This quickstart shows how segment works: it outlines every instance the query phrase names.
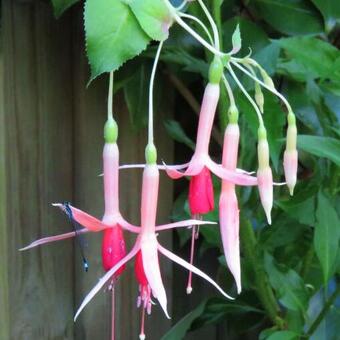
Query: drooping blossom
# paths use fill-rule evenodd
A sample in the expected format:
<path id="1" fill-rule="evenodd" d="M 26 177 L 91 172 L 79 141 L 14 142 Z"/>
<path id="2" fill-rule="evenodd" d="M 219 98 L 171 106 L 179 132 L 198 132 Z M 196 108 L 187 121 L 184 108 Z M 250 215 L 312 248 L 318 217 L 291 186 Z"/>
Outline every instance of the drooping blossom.
<path id="1" fill-rule="evenodd" d="M 224 252 L 228 268 L 231 272 L 235 280 L 237 288 L 237 292 L 241 293 L 241 278 L 240 259 L 239 236 L 239 213 L 238 202 L 235 190 L 235 184 L 234 184 L 222 179 L 222 184 L 219 205 L 220 229 Z M 240 133 L 238 123 L 237 125 L 238 112 L 236 106 L 232 106 L 229 110 L 229 123 L 225 131 L 224 138 L 222 160 L 222 166 L 227 169 L 234 171 L 236 169 L 238 152 L 239 138 Z"/>
<path id="2" fill-rule="evenodd" d="M 295 117 L 293 113 L 288 113 L 288 125 L 286 141 L 286 148 L 284 154 L 284 161 L 283 163 L 286 182 L 290 192 L 290 195 L 293 195 L 294 189 L 297 179 L 298 157 L 298 153 L 296 148 L 297 132 Z"/>
<path id="3" fill-rule="evenodd" d="M 156 227 L 156 216 L 158 201 L 159 175 L 159 169 L 155 163 L 148 163 L 144 168 L 143 174 L 141 208 L 141 227 L 134 245 L 132 249 L 125 258 L 120 261 L 102 277 L 99 281 L 86 297 L 76 313 L 75 319 L 101 288 L 106 284 L 119 268 L 137 255 L 136 273 L 137 279 L 140 285 L 140 303 L 145 305 L 146 310 L 150 309 L 150 304 L 151 300 L 150 293 L 157 299 L 166 316 L 169 317 L 167 310 L 167 298 L 160 271 L 158 255 L 159 252 L 180 265 L 205 279 L 217 288 L 226 297 L 231 298 L 208 276 L 198 269 L 160 245 L 157 239 L 156 231 L 178 227 L 189 226 L 195 224 L 202 224 L 207 222 L 191 220 L 172 223 L 167 225 Z M 144 333 L 144 329 L 140 334 Z"/>
<path id="4" fill-rule="evenodd" d="M 259 166 L 257 171 L 258 185 L 261 203 L 264 209 L 267 219 L 269 226 L 271 223 L 271 212 L 273 204 L 273 182 L 272 171 L 269 165 L 269 147 L 267 139 L 267 135 L 265 127 L 261 124 L 258 130 L 258 162 Z"/>

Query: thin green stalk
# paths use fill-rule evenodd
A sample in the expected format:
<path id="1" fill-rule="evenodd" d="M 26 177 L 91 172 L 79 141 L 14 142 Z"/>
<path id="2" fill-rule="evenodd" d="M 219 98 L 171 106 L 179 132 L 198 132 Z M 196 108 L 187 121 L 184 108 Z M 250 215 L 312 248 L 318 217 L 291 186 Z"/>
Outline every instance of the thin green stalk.
<path id="1" fill-rule="evenodd" d="M 340 293 L 340 285 L 338 285 L 337 288 L 324 305 L 323 309 L 321 311 L 317 317 L 314 321 L 309 329 L 306 333 L 306 337 L 308 338 L 315 332 L 322 321 L 325 317 L 331 307 L 335 301 L 337 297 Z"/>
<path id="2" fill-rule="evenodd" d="M 254 231 L 249 221 L 242 219 L 241 227 L 240 229 L 242 246 L 246 257 L 250 262 L 254 272 L 254 277 L 256 292 L 262 304 L 265 309 L 268 316 L 271 319 L 272 323 L 280 329 L 283 329 L 285 325 L 285 321 L 279 316 L 280 309 L 272 289 L 269 283 L 267 275 L 257 255 L 257 248 L 256 250 L 257 243 Z"/>

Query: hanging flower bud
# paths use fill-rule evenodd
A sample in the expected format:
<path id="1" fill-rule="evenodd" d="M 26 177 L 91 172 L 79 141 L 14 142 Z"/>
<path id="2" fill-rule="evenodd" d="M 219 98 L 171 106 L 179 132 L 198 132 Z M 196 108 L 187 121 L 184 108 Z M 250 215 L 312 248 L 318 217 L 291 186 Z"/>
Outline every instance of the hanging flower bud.
<path id="1" fill-rule="evenodd" d="M 223 179 L 219 204 L 220 230 L 227 265 L 235 280 L 237 288 L 237 292 L 241 293 L 241 274 L 240 261 L 239 238 L 239 211 L 237 198 L 234 184 Z M 233 105 L 229 110 L 229 123 L 225 131 L 223 148 L 222 163 L 223 167 L 229 170 L 235 170 L 237 165 L 239 138 L 240 133 L 238 123 L 238 109 Z"/>
<path id="2" fill-rule="evenodd" d="M 288 113 L 288 125 L 286 141 L 286 149 L 284 153 L 284 161 L 283 163 L 286 182 L 290 192 L 290 195 L 293 195 L 294 189 L 296 182 L 297 178 L 298 158 L 298 153 L 296 149 L 297 132 L 296 123 L 295 117 L 293 113 Z"/>
<path id="3" fill-rule="evenodd" d="M 191 215 L 202 214 L 206 214 L 214 209 L 214 195 L 211 174 L 208 168 L 204 167 L 200 173 L 196 176 L 192 176 L 190 180 L 189 193 L 189 206 Z"/>
<path id="4" fill-rule="evenodd" d="M 256 81 L 255 84 L 255 100 L 262 114 L 264 111 L 264 97 L 262 92 L 261 87 Z"/>
<path id="5" fill-rule="evenodd" d="M 271 224 L 271 212 L 273 204 L 273 184 L 272 173 L 271 169 L 269 165 L 269 148 L 268 144 L 266 131 L 265 126 L 261 125 L 258 131 L 258 157 L 259 167 L 257 173 L 258 185 L 261 203 L 263 207 L 269 224 Z"/>
<path id="6" fill-rule="evenodd" d="M 105 229 L 103 234 L 102 247 L 102 262 L 104 270 L 107 271 L 111 269 L 115 265 L 126 256 L 125 242 L 122 229 L 119 225 L 113 226 L 115 227 Z M 125 264 L 114 274 L 115 278 L 122 274 L 125 268 Z"/>

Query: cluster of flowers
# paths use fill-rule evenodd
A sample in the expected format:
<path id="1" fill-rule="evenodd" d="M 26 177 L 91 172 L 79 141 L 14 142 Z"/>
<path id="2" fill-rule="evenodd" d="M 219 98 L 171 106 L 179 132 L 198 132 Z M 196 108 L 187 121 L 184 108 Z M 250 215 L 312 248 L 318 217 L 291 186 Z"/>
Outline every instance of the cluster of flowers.
<path id="1" fill-rule="evenodd" d="M 135 226 L 129 223 L 122 217 L 119 207 L 119 152 L 117 144 L 118 128 L 112 113 L 112 98 L 113 76 L 111 72 L 108 102 L 108 119 L 104 128 L 103 172 L 105 209 L 103 218 L 100 220 L 68 204 L 55 204 L 70 216 L 73 220 L 81 225 L 83 229 L 65 234 L 39 239 L 23 249 L 27 249 L 51 242 L 77 236 L 77 233 L 103 232 L 102 249 L 102 264 L 106 273 L 88 294 L 77 311 L 75 320 L 83 309 L 103 286 L 109 284 L 111 288 L 124 271 L 127 262 L 135 257 L 135 274 L 139 287 L 137 305 L 142 307 L 142 315 L 140 339 L 145 339 L 144 324 L 145 311 L 150 315 L 152 303 L 151 295 L 157 299 L 165 314 L 168 318 L 166 292 L 162 280 L 158 257 L 159 253 L 190 271 L 187 292 L 191 293 L 191 273 L 197 274 L 215 286 L 225 297 L 230 298 L 215 281 L 193 265 L 194 240 L 198 233 L 197 226 L 214 223 L 201 220 L 203 215 L 214 209 L 214 199 L 211 172 L 222 180 L 222 187 L 219 203 L 220 231 L 227 264 L 236 282 L 237 292 L 241 293 L 241 280 L 239 238 L 239 207 L 234 185 L 258 187 L 261 202 L 270 225 L 273 203 L 273 181 L 269 158 L 269 149 L 265 125 L 262 118 L 263 106 L 263 96 L 259 84 L 280 97 L 288 108 L 288 122 L 286 147 L 283 164 L 287 185 L 292 195 L 295 186 L 297 169 L 296 130 L 295 117 L 287 101 L 277 92 L 271 79 L 263 69 L 250 56 L 242 59 L 220 53 L 216 37 L 214 47 L 207 43 L 210 49 L 216 52 L 210 66 L 209 80 L 204 92 L 199 118 L 195 151 L 189 163 L 182 165 L 157 165 L 157 152 L 153 138 L 153 122 L 152 101 L 153 81 L 160 52 L 163 43 L 161 41 L 156 55 L 150 83 L 149 136 L 145 151 L 146 162 L 143 166 L 143 177 L 141 195 L 141 226 Z M 253 105 L 259 117 L 258 140 L 258 170 L 256 176 L 237 168 L 239 141 L 238 110 L 228 81 L 224 74 L 224 67 L 228 70 L 234 80 Z M 156 214 L 158 202 L 159 174 L 161 168 L 173 179 L 190 177 L 189 196 L 188 198 L 192 219 L 163 225 L 156 225 Z M 209 157 L 209 144 L 217 105 L 219 100 L 221 80 L 226 86 L 230 101 L 228 116 L 229 122 L 225 130 L 221 165 L 216 163 Z M 192 227 L 192 245 L 190 262 L 186 261 L 163 247 L 158 241 L 156 232 L 179 227 Z M 239 81 L 232 69 L 232 64 L 256 81 L 254 101 Z M 123 230 L 136 234 L 137 238 L 130 252 L 126 253 Z M 180 16 L 176 14 L 179 23 L 186 25 Z M 258 79 L 254 68 L 260 72 L 262 80 Z"/>

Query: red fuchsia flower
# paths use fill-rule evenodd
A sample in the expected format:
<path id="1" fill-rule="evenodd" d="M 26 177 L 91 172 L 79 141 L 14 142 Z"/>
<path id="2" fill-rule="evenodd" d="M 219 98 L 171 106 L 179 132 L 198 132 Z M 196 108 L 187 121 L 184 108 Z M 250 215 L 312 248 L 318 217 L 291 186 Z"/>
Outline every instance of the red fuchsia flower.
<path id="1" fill-rule="evenodd" d="M 286 182 L 289 189 L 291 195 L 293 195 L 294 189 L 297 179 L 298 157 L 298 153 L 296 149 L 297 131 L 296 125 L 296 121 L 295 117 L 293 113 L 288 113 L 288 125 L 286 141 L 286 149 L 284 153 L 284 161 L 283 163 Z"/>
<path id="2" fill-rule="evenodd" d="M 241 277 L 240 260 L 239 237 L 239 213 L 238 202 L 235 190 L 235 184 L 222 179 L 222 185 L 219 206 L 220 228 L 225 257 L 228 266 L 235 280 L 238 294 L 241 292 Z M 234 171 L 237 165 L 237 161 L 239 140 L 239 127 L 237 123 L 238 115 L 237 107 L 231 107 L 229 111 L 230 122 L 225 130 L 222 160 L 222 166 L 227 169 Z"/>
<path id="3" fill-rule="evenodd" d="M 267 135 L 265 127 L 261 124 L 258 130 L 258 161 L 259 165 L 257 173 L 258 182 L 258 186 L 260 197 L 261 203 L 264 209 L 267 219 L 269 226 L 271 223 L 271 212 L 273 204 L 273 180 L 272 173 L 271 169 L 269 165 L 269 147 L 267 139 Z"/>
<path id="4" fill-rule="evenodd" d="M 136 240 L 135 244 L 130 252 L 101 278 L 100 280 L 85 298 L 76 314 L 75 319 L 96 294 L 122 266 L 134 257 L 137 256 L 135 269 L 137 278 L 140 285 L 140 294 L 138 302 L 143 303 L 143 307 L 150 312 L 151 304 L 151 293 L 158 301 L 167 317 L 168 317 L 166 292 L 163 284 L 159 266 L 158 251 L 162 254 L 180 265 L 205 279 L 213 285 L 225 296 L 230 298 L 211 278 L 198 269 L 160 245 L 157 240 L 156 231 L 179 227 L 189 226 L 195 224 L 202 224 L 207 222 L 191 220 L 178 222 L 156 227 L 156 216 L 158 201 L 159 175 L 159 169 L 155 162 L 156 156 L 155 146 L 148 144 L 146 153 L 147 157 L 147 163 L 144 168 L 143 175 L 141 209 L 141 227 Z M 140 335 L 144 334 L 143 328 Z"/>

